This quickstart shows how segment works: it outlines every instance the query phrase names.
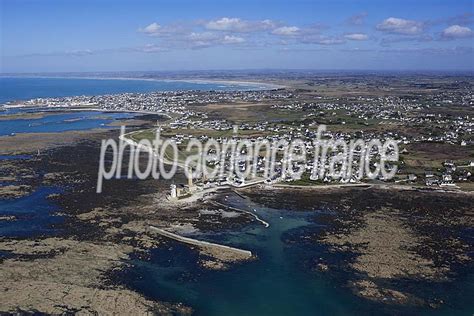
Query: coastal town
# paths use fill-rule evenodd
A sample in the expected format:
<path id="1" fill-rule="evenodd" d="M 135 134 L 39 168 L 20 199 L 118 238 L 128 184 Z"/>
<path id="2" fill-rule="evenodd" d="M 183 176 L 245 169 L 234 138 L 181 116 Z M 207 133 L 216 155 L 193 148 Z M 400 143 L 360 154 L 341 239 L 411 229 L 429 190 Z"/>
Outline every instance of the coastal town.
<path id="1" fill-rule="evenodd" d="M 192 138 L 203 142 L 213 138 L 219 145 L 232 140 L 245 139 L 254 144 L 268 141 L 271 145 L 289 143 L 296 139 L 302 140 L 306 150 L 311 152 L 318 127 L 323 124 L 328 127 L 322 136 L 328 140 L 360 138 L 365 141 L 376 138 L 382 141 L 392 139 L 396 141 L 400 150 L 400 160 L 396 163 L 397 172 L 394 178 L 386 179 L 382 176 L 367 181 L 354 176 L 334 178 L 311 174 L 315 156 L 309 155 L 303 165 L 295 163 L 294 168 L 306 170 L 296 178 L 288 177 L 281 169 L 280 161 L 273 176 L 262 176 L 266 157 L 263 152 L 259 152 L 256 162 L 259 174 L 258 182 L 236 176 L 211 179 L 198 179 L 199 186 L 208 188 L 223 185 L 242 186 L 264 182 L 268 184 L 285 183 L 293 185 L 354 184 L 362 182 L 439 187 L 447 189 L 471 188 L 474 157 L 467 155 L 457 160 L 437 158 L 435 153 L 429 157 L 420 157 L 419 147 L 449 146 L 455 150 L 469 152 L 474 146 L 473 132 L 474 118 L 470 110 L 474 103 L 472 87 L 461 82 L 447 90 L 437 89 L 435 93 L 423 93 L 417 90 L 403 95 L 377 96 L 336 96 L 320 94 L 308 88 L 300 89 L 277 88 L 265 90 L 243 91 L 180 91 L 52 98 L 41 98 L 7 104 L 6 107 L 44 107 L 50 109 L 79 109 L 90 108 L 103 111 L 120 112 L 138 112 L 160 114 L 169 119 L 160 125 L 161 133 L 176 143 L 182 153 Z M 155 129 L 133 132 L 134 141 L 146 137 L 153 138 Z M 219 167 L 220 157 L 215 157 L 210 163 L 212 167 Z M 214 109 L 226 109 L 228 114 L 222 116 Z M 374 160 L 379 153 L 371 151 L 369 159 Z M 330 159 L 327 159 L 322 169 L 329 169 Z M 224 167 L 227 171 L 232 167 L 227 159 Z M 241 162 L 238 168 L 247 169 L 246 162 Z M 340 153 L 333 151 L 329 155 L 333 157 Z M 359 151 L 353 159 L 361 159 Z M 353 166 L 352 175 L 358 171 Z M 256 113 L 250 114 L 247 109 Z"/>

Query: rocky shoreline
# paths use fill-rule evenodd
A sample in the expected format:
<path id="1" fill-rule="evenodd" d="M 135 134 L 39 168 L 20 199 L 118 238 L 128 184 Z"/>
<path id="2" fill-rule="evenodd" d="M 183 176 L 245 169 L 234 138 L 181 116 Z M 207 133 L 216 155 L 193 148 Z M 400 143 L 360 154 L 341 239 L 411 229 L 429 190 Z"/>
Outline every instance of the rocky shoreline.
<path id="1" fill-rule="evenodd" d="M 62 215 L 63 221 L 50 227 L 61 232 L 53 237 L 46 234 L 22 238 L 0 237 L 1 264 L 0 274 L 4 280 L 0 289 L 5 294 L 0 305 L 0 311 L 9 312 L 21 311 L 57 314 L 69 312 L 139 314 L 189 314 L 193 310 L 180 304 L 153 301 L 134 291 L 126 288 L 119 280 L 114 280 L 112 272 L 128 268 L 129 255 L 145 258 L 150 249 L 166 246 L 168 240 L 155 234 L 148 229 L 150 225 L 179 230 L 184 228 L 206 232 L 244 225 L 253 221 L 253 217 L 246 214 L 233 214 L 231 210 L 226 210 L 207 203 L 186 203 L 177 208 L 165 200 L 171 182 L 150 180 L 112 180 L 107 183 L 102 194 L 95 194 L 95 186 L 101 138 L 118 137 L 117 131 L 94 131 L 84 132 L 71 144 L 62 143 L 58 146 L 44 146 L 40 154 L 28 159 L 1 161 L 0 172 L 2 176 L 15 178 L 15 188 L 27 188 L 32 192 L 44 186 L 56 186 L 62 191 L 48 196 L 60 209 L 53 215 Z M 199 258 L 202 267 L 208 269 L 225 269 L 236 260 L 213 251 L 203 249 Z M 15 197 L 10 194 L 13 188 L 6 187 L 2 198 Z M 177 180 L 185 181 L 184 175 L 180 175 Z M 31 151 L 21 150 L 25 154 Z M 54 134 L 48 136 L 54 138 Z"/>
<path id="2" fill-rule="evenodd" d="M 327 250 L 321 257 L 313 259 L 310 265 L 313 269 L 322 273 L 340 275 L 342 271 L 348 287 L 352 288 L 355 294 L 367 299 L 388 304 L 440 306 L 446 301 L 439 292 L 427 295 L 416 290 L 422 285 L 439 284 L 462 280 L 464 271 L 469 271 L 473 265 L 473 246 L 469 233 L 474 227 L 474 195 L 465 193 L 423 192 L 412 190 L 365 188 L 308 188 L 268 190 L 263 187 L 259 190 L 245 191 L 252 200 L 270 207 L 284 208 L 295 211 L 300 210 L 324 210 L 329 211 L 317 216 L 315 221 L 320 224 L 325 224 L 324 228 L 307 236 L 317 244 L 324 246 Z"/>

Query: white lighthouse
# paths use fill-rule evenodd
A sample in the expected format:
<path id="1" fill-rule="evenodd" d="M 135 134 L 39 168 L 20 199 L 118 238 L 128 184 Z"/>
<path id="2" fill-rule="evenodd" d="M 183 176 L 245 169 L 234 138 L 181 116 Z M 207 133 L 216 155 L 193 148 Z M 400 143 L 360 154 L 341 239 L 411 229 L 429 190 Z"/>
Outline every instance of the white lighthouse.
<path id="1" fill-rule="evenodd" d="M 170 197 L 173 199 L 177 199 L 178 194 L 177 193 L 177 186 L 175 184 L 171 184 L 170 187 Z"/>

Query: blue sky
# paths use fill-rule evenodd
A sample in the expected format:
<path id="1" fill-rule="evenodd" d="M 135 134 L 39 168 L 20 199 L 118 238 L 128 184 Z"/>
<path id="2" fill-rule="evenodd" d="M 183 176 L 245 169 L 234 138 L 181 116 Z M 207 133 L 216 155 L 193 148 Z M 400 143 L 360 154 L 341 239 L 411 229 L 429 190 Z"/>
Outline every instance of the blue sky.
<path id="1" fill-rule="evenodd" d="M 1 72 L 37 72 L 177 70 L 237 69 L 340 69 L 397 70 L 474 70 L 474 0 L 431 1 L 350 1 L 346 0 L 320 1 L 289 0 L 285 1 L 184 1 L 99 1 L 1 0 Z"/>

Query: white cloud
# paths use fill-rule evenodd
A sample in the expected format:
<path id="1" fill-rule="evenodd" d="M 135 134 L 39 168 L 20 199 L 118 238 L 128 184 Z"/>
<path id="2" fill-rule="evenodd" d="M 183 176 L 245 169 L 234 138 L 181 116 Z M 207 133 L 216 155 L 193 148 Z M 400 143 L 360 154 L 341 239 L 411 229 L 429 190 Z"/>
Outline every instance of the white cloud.
<path id="1" fill-rule="evenodd" d="M 341 39 L 337 39 L 330 38 L 326 39 L 322 39 L 317 42 L 317 44 L 324 45 L 337 45 L 345 43 L 345 41 Z"/>
<path id="2" fill-rule="evenodd" d="M 155 53 L 168 51 L 168 49 L 154 44 L 148 44 L 143 47 L 139 47 L 135 49 L 136 51 L 146 53 Z"/>
<path id="3" fill-rule="evenodd" d="M 224 35 L 224 37 L 221 33 L 209 32 L 193 32 L 188 35 L 183 43 L 186 46 L 193 48 L 203 48 L 225 44 L 225 45 L 238 44 L 244 43 L 245 39 L 241 37 L 230 35 Z"/>
<path id="4" fill-rule="evenodd" d="M 335 45 L 344 44 L 345 42 L 344 38 L 332 37 L 325 36 L 314 34 L 316 35 L 305 36 L 297 40 L 301 43 L 304 44 L 310 44 L 329 45 Z"/>
<path id="5" fill-rule="evenodd" d="M 414 35 L 418 34 L 422 32 L 424 27 L 423 23 L 417 21 L 391 17 L 386 19 L 381 23 L 376 26 L 377 30 L 385 32 L 398 34 L 409 35 Z"/>
<path id="6" fill-rule="evenodd" d="M 207 41 L 216 40 L 218 37 L 218 35 L 214 33 L 210 32 L 203 32 L 199 33 L 195 32 L 192 32 L 192 33 L 188 35 L 188 39 L 192 41 Z"/>
<path id="7" fill-rule="evenodd" d="M 169 25 L 161 25 L 155 22 L 154 22 L 143 28 L 139 28 L 138 31 L 145 34 L 149 36 L 158 37 L 174 37 L 178 35 L 182 36 L 190 32 L 193 29 L 185 23 L 173 23 Z"/>
<path id="8" fill-rule="evenodd" d="M 297 35 L 300 31 L 300 29 L 298 27 L 294 26 L 284 26 L 274 29 L 272 32 L 272 34 L 276 35 L 287 36 L 292 36 Z"/>
<path id="9" fill-rule="evenodd" d="M 443 30 L 441 34 L 443 38 L 448 39 L 465 38 L 470 37 L 474 35 L 474 33 L 469 27 L 465 27 L 458 25 L 454 25 L 450 26 L 444 30 Z"/>
<path id="10" fill-rule="evenodd" d="M 149 25 L 142 29 L 139 29 L 139 31 L 140 31 L 147 34 L 155 34 L 159 32 L 161 28 L 161 26 L 157 23 L 156 22 L 149 24 Z"/>
<path id="11" fill-rule="evenodd" d="M 224 17 L 216 20 L 208 21 L 204 26 L 206 29 L 216 31 L 239 32 L 253 32 L 272 29 L 276 27 L 276 23 L 268 19 L 260 21 L 251 21 L 243 20 L 239 18 L 234 18 Z"/>
<path id="12" fill-rule="evenodd" d="M 348 34 L 344 35 L 344 39 L 345 38 L 349 40 L 362 41 L 368 40 L 368 36 L 366 34 L 360 33 L 354 33 L 352 34 Z"/>
<path id="13" fill-rule="evenodd" d="M 259 22 L 263 29 L 268 30 L 266 29 L 271 29 L 276 28 L 278 24 L 271 20 L 267 19 Z"/>
<path id="14" fill-rule="evenodd" d="M 225 35 L 225 36 L 222 42 L 225 44 L 239 44 L 245 42 L 245 40 L 244 38 L 230 35 Z"/>
<path id="15" fill-rule="evenodd" d="M 245 27 L 245 22 L 242 21 L 238 18 L 229 18 L 225 17 L 218 20 L 210 21 L 204 26 L 208 29 L 212 30 L 227 31 L 231 31 L 240 30 Z"/>
<path id="16" fill-rule="evenodd" d="M 219 39 L 219 37 L 216 33 L 210 32 L 192 32 L 191 34 L 187 35 L 183 43 L 187 46 L 189 45 L 190 47 L 195 48 L 202 48 L 209 47 L 216 44 L 216 43 Z"/>

